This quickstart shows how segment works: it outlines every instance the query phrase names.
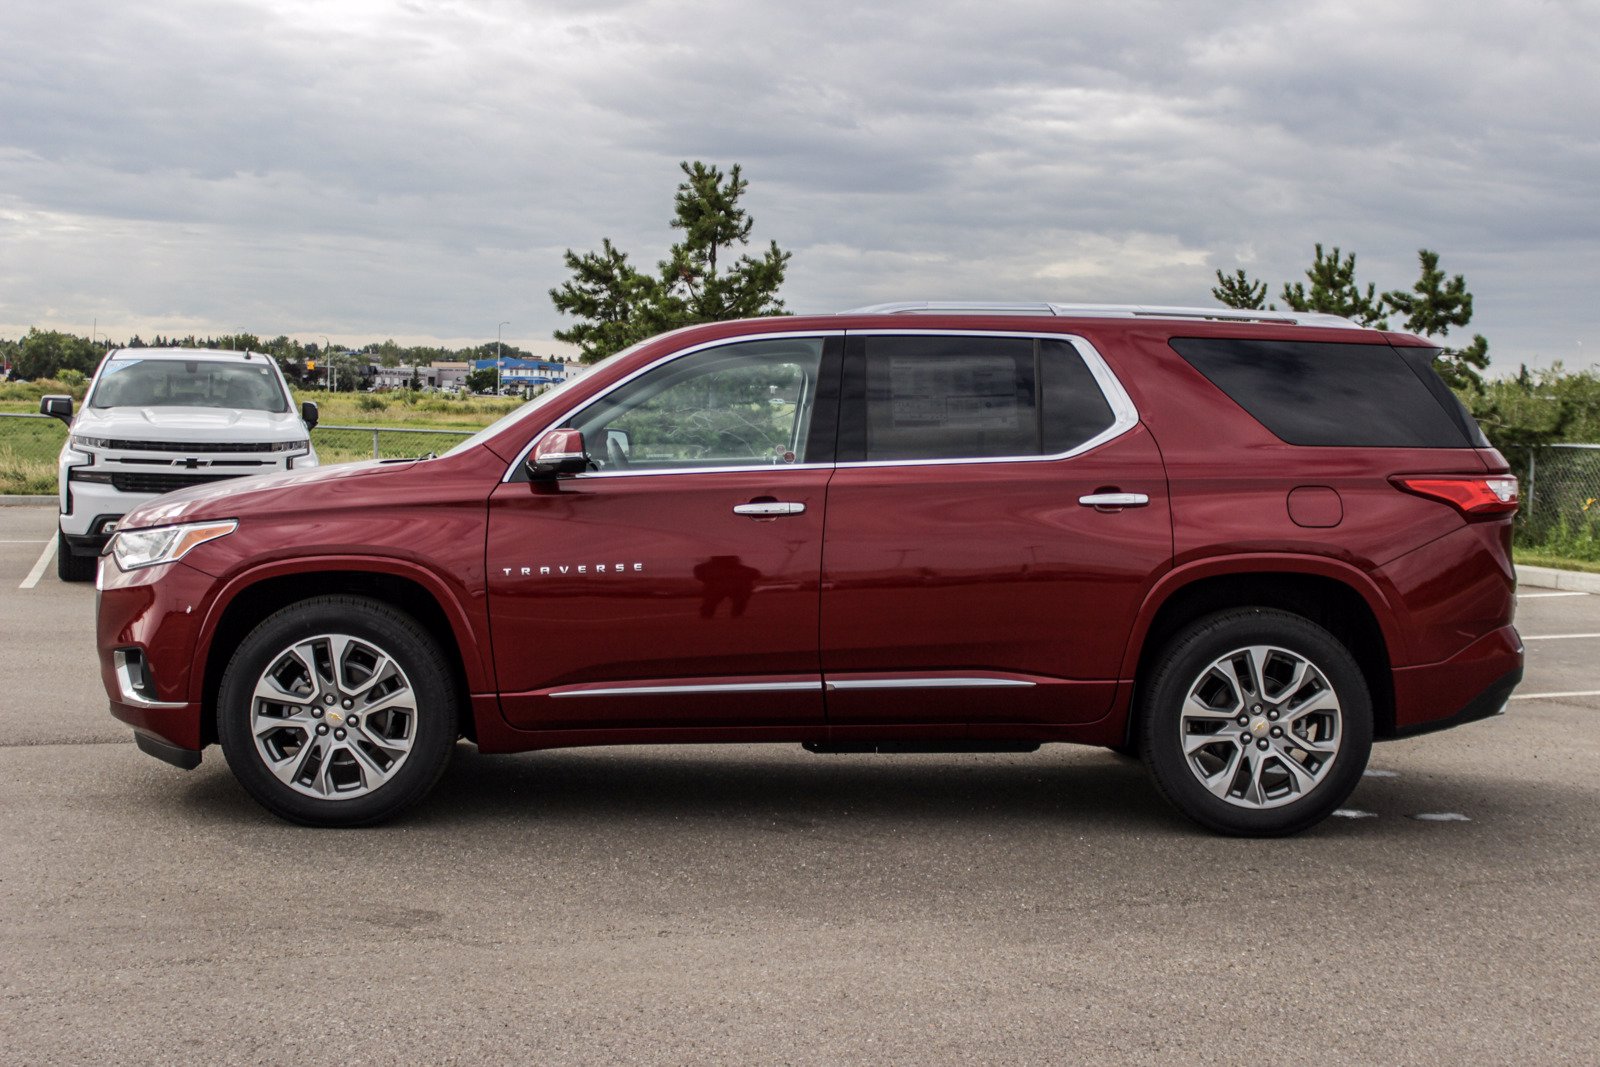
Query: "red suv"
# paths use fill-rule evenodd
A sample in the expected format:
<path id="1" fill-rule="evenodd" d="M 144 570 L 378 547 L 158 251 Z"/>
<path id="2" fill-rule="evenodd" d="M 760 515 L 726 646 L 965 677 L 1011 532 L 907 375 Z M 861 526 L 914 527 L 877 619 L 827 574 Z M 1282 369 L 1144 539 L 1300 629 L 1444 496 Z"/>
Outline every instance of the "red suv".
<path id="1" fill-rule="evenodd" d="M 1183 813 L 1215 831 L 1253 835 L 1294 833 L 1328 816 L 1357 785 L 1373 742 L 1467 722 L 1500 712 L 1523 670 L 1509 548 L 1517 481 L 1433 370 L 1428 342 L 1321 316 L 1162 308 L 904 304 L 828 316 L 710 324 L 652 338 L 550 392 L 441 456 L 325 467 L 176 492 L 130 512 L 100 562 L 98 641 L 112 713 L 133 726 L 142 750 L 188 769 L 217 741 L 240 783 L 274 814 L 312 825 L 372 824 L 424 796 L 463 735 L 485 752 L 640 742 L 799 742 L 814 753 L 1016 751 L 1075 741 L 1139 754 L 1162 793 Z"/>

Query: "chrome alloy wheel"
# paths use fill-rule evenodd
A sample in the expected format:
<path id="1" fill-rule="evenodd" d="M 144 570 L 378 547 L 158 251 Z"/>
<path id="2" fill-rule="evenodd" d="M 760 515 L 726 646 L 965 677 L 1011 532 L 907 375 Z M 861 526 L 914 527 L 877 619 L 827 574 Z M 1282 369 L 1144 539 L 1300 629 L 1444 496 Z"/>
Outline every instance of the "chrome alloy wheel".
<path id="1" fill-rule="evenodd" d="M 251 699 L 250 727 L 258 754 L 274 777 L 303 795 L 319 799 L 347 800 L 367 795 L 391 779 L 410 754 L 416 730 L 417 702 L 411 683 L 393 656 L 371 641 L 343 634 L 324 634 L 297 641 L 274 655 L 257 681 Z"/>
<path id="2" fill-rule="evenodd" d="M 1216 797 L 1236 806 L 1254 809 L 1275 808 L 1304 798 L 1325 780 L 1338 755 L 1343 735 L 1340 700 L 1323 672 L 1304 656 L 1281 647 L 1260 645 L 1238 648 L 1209 663 L 1190 687 L 1179 718 L 1180 742 L 1189 771 Z"/>

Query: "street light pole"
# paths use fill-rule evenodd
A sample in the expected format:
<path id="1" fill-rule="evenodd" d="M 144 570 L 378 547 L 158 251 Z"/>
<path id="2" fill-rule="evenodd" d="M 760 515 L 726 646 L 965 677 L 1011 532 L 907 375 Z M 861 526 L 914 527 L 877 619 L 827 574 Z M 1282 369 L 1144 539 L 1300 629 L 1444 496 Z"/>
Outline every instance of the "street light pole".
<path id="1" fill-rule="evenodd" d="M 509 321 L 498 323 L 497 330 L 496 380 L 495 391 L 496 396 L 501 395 L 501 377 L 502 351 L 502 332 L 504 325 L 510 325 Z"/>
<path id="2" fill-rule="evenodd" d="M 331 343 L 326 335 L 319 335 L 324 341 L 323 357 L 328 366 L 329 376 L 329 392 L 336 391 L 336 374 L 335 367 L 331 359 Z"/>

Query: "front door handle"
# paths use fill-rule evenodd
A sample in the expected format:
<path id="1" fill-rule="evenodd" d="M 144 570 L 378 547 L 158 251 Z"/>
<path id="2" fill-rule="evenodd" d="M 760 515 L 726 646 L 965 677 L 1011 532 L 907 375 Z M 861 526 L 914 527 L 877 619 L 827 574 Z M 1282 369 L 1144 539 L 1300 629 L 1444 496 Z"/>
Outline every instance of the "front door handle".
<path id="1" fill-rule="evenodd" d="M 793 502 L 767 501 L 734 505 L 733 510 L 735 514 L 759 518 L 768 518 L 802 514 L 806 509 L 804 503 Z"/>
<path id="2" fill-rule="evenodd" d="M 1141 507 L 1149 504 L 1149 497 L 1144 493 L 1102 492 L 1081 496 L 1078 501 L 1081 506 L 1100 508 L 1114 508 Z"/>

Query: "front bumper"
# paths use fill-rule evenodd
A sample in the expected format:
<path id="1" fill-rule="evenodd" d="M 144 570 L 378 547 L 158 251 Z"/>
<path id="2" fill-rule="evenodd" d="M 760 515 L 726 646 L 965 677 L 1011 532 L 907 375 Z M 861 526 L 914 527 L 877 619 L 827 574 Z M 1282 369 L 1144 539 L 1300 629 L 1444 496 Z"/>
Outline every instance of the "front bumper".
<path id="1" fill-rule="evenodd" d="M 124 572 L 108 559 L 102 563 L 97 615 L 97 639 L 102 677 L 112 715 L 149 740 L 192 753 L 196 764 L 203 744 L 202 707 L 191 669 L 206 595 L 215 579 L 179 562 Z"/>
<path id="2" fill-rule="evenodd" d="M 102 528 L 106 520 L 116 520 L 139 505 L 156 498 L 159 494 L 123 492 L 108 484 L 90 483 L 72 480 L 67 488 L 60 518 L 60 527 L 69 544 L 76 550 L 83 546 L 82 554 L 87 554 L 91 541 L 98 540 L 95 552 L 102 548 L 107 538 Z M 65 505 L 70 499 L 70 511 Z"/>

